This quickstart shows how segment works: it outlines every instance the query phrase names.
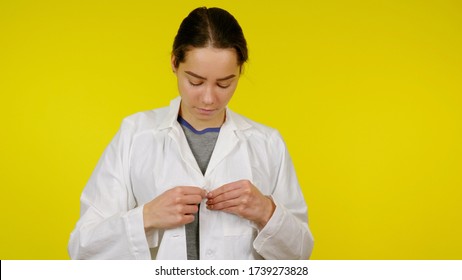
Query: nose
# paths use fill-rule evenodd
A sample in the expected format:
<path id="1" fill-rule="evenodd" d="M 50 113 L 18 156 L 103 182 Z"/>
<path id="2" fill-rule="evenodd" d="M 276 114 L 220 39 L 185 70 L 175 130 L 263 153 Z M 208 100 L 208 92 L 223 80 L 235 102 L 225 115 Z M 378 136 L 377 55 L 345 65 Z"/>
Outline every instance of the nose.
<path id="1" fill-rule="evenodd" d="M 215 93 L 213 87 L 214 86 L 209 86 L 207 87 L 206 87 L 201 97 L 202 100 L 201 100 L 203 104 L 207 105 L 211 105 L 214 104 L 215 100 Z"/>

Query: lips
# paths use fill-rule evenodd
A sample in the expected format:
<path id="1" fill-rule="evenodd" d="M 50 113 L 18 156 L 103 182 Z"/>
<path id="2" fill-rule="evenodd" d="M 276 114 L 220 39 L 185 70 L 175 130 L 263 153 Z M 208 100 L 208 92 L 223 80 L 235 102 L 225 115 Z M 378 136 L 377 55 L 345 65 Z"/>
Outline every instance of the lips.
<path id="1" fill-rule="evenodd" d="M 214 111 L 215 113 L 215 109 L 210 109 L 200 108 L 196 108 L 200 114 L 209 115 L 213 113 Z"/>

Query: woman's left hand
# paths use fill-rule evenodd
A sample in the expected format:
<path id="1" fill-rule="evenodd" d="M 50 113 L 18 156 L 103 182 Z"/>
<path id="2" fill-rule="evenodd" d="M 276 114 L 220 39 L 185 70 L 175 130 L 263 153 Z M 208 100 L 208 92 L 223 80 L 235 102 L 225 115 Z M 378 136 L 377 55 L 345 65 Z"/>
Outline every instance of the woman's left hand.
<path id="1" fill-rule="evenodd" d="M 272 216 L 276 207 L 273 201 L 269 197 L 265 196 L 248 180 L 241 180 L 226 184 L 212 191 L 207 194 L 207 208 L 210 210 L 219 210 L 237 215 L 254 222 L 261 229 L 265 226 Z"/>

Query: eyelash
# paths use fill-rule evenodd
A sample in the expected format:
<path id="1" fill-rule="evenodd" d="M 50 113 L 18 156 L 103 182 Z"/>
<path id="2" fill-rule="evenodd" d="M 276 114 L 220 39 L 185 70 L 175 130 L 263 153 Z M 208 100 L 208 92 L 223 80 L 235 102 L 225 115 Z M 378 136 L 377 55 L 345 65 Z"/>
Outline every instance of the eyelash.
<path id="1" fill-rule="evenodd" d="M 231 85 L 229 84 L 225 86 L 223 86 L 219 84 L 217 84 L 217 86 L 223 89 L 225 89 L 229 87 Z"/>
<path id="2" fill-rule="evenodd" d="M 189 82 L 191 86 L 196 87 L 200 86 L 204 83 L 194 83 L 190 81 L 191 82 Z M 219 84 L 217 84 L 217 86 L 223 89 L 225 89 L 229 87 L 230 85 L 223 86 Z"/>
<path id="3" fill-rule="evenodd" d="M 197 83 L 189 82 L 190 84 L 191 85 L 195 87 L 202 85 L 202 83 Z"/>

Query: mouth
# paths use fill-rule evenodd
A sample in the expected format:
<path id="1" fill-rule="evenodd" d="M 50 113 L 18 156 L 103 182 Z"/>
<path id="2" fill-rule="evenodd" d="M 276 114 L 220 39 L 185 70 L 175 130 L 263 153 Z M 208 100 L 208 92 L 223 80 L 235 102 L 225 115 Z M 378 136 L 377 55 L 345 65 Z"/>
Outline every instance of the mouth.
<path id="1" fill-rule="evenodd" d="M 215 113 L 215 109 L 198 108 L 197 108 L 196 108 L 198 112 L 202 114 L 209 115 L 213 113 L 214 111 Z"/>

